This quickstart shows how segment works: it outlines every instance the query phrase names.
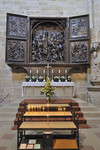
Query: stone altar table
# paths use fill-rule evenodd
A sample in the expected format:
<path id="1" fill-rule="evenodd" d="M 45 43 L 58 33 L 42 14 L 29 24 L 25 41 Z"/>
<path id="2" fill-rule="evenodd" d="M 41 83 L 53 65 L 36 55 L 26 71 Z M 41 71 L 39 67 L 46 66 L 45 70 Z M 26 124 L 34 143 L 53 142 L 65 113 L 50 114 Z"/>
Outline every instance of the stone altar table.
<path id="1" fill-rule="evenodd" d="M 61 96 L 65 97 L 64 96 L 66 97 L 68 95 L 68 97 L 73 97 L 74 95 L 74 82 L 52 82 L 52 86 L 53 84 L 56 88 L 56 92 L 55 93 L 57 97 Z M 44 83 L 46 82 L 22 82 L 22 98 L 24 95 L 24 89 L 27 88 L 33 88 L 33 93 L 31 93 L 32 95 L 30 96 L 39 96 L 40 94 L 41 88 L 45 86 Z M 69 95 L 67 94 L 69 93 Z"/>

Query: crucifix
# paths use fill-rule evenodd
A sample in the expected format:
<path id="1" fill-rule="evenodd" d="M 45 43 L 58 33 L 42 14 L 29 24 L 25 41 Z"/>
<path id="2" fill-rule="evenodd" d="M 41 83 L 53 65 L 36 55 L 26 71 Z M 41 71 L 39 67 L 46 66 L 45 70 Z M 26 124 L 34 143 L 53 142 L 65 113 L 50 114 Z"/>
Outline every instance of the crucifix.
<path id="1" fill-rule="evenodd" d="M 50 67 L 48 63 L 46 67 L 45 65 L 46 70 L 46 74 L 50 79 L 50 71 L 51 65 Z"/>

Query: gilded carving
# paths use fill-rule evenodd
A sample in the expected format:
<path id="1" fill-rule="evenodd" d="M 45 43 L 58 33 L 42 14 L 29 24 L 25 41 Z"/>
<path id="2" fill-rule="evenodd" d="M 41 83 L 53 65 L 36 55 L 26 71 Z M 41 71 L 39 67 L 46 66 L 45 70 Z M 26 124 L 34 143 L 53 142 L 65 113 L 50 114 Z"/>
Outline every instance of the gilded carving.
<path id="1" fill-rule="evenodd" d="M 15 40 L 7 40 L 8 55 L 8 60 L 11 61 L 24 61 L 24 54 L 26 46 L 26 42 L 25 41 Z"/>
<path id="2" fill-rule="evenodd" d="M 73 62 L 86 62 L 88 58 L 87 57 L 88 53 L 87 55 L 88 51 L 88 41 L 82 41 L 80 42 L 72 42 L 70 43 L 70 47 L 71 61 L 71 62 L 75 63 Z"/>
<path id="3" fill-rule="evenodd" d="M 26 37 L 26 18 L 17 16 L 12 16 L 12 15 L 8 17 L 8 35 L 13 36 L 17 36 Z"/>

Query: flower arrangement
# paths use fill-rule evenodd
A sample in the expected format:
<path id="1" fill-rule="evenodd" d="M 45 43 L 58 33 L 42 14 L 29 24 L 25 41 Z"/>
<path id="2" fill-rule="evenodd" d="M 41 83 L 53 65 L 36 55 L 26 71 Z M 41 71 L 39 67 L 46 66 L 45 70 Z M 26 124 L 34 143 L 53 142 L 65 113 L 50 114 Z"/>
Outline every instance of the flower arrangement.
<path id="1" fill-rule="evenodd" d="M 40 81 L 38 82 L 43 82 L 43 78 L 44 80 L 43 76 L 39 76 L 38 80 Z"/>
<path id="2" fill-rule="evenodd" d="M 67 82 L 71 82 L 71 78 L 72 80 L 71 76 L 68 76 L 67 80 L 69 81 Z"/>
<path id="3" fill-rule="evenodd" d="M 58 76 L 54 76 L 54 82 L 58 82 L 59 81 L 59 77 Z"/>
<path id="4" fill-rule="evenodd" d="M 32 76 L 32 82 L 36 82 L 36 76 Z"/>
<path id="5" fill-rule="evenodd" d="M 41 95 L 44 95 L 44 93 L 49 101 L 50 102 L 51 95 L 53 95 L 56 90 L 56 88 L 52 85 L 51 84 L 50 78 L 47 76 L 45 84 L 45 87 L 43 88 L 42 89 L 40 92 Z"/>
<path id="6" fill-rule="evenodd" d="M 65 82 L 65 77 L 63 76 L 60 77 L 61 82 Z"/>
<path id="7" fill-rule="evenodd" d="M 29 82 L 30 78 L 30 76 L 25 76 L 26 82 Z"/>

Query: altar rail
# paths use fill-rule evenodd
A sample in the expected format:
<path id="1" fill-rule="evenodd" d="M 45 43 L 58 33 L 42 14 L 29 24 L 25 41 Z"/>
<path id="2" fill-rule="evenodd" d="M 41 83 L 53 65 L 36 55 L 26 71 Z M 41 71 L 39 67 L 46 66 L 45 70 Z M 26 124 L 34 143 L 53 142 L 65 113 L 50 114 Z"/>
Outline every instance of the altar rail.
<path id="1" fill-rule="evenodd" d="M 25 87 L 42 87 L 46 85 L 44 83 L 46 82 L 23 82 L 22 85 L 22 96 L 23 98 L 24 88 Z M 72 94 L 74 97 L 74 82 L 52 82 L 52 86 L 53 85 L 56 87 L 72 87 Z"/>

